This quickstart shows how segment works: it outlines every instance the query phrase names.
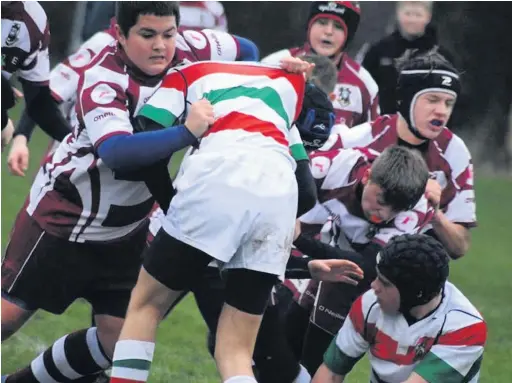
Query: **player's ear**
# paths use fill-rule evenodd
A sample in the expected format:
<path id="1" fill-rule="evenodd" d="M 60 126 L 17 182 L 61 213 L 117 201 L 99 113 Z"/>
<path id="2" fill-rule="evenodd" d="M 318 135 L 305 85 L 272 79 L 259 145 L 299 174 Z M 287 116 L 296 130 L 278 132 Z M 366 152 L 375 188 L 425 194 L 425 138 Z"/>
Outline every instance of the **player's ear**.
<path id="1" fill-rule="evenodd" d="M 125 46 L 126 42 L 126 38 L 119 25 L 120 24 L 115 24 L 115 30 L 116 38 L 123 47 Z"/>
<path id="2" fill-rule="evenodd" d="M 336 98 L 336 94 L 333 92 L 331 92 L 328 97 L 329 97 L 330 101 L 333 102 L 334 102 Z"/>

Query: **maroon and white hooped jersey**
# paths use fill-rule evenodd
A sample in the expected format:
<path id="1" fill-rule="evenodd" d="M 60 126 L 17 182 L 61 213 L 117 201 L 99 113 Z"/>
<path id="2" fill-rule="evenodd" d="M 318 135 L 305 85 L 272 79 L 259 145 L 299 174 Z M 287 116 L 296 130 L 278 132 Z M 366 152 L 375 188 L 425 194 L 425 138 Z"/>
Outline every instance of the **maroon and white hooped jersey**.
<path id="1" fill-rule="evenodd" d="M 8 79 L 16 73 L 22 80 L 40 84 L 48 84 L 50 71 L 49 53 L 48 49 L 50 41 L 50 35 L 49 26 L 46 13 L 39 3 L 35 1 L 16 1 L 6 5 L 2 4 L 2 17 L 1 21 L 2 29 L 2 72 Z"/>
<path id="2" fill-rule="evenodd" d="M 344 53 L 342 59 L 338 67 L 338 76 L 336 85 L 334 91 L 334 96 L 333 105 L 336 116 L 335 124 L 351 127 L 357 125 L 373 120 L 379 116 L 380 112 L 378 96 L 378 86 L 367 70 Z M 262 59 L 262 63 L 277 63 L 281 58 L 292 56 L 299 57 L 312 52 L 308 44 L 302 47 L 286 49 L 276 52 Z"/>
<path id="3" fill-rule="evenodd" d="M 441 209 L 450 221 L 469 227 L 476 227 L 476 210 L 472 161 L 470 153 L 462 139 L 445 127 L 437 138 L 429 142 L 427 151 L 424 156 L 432 178 L 438 181 L 443 190 L 440 205 Z M 316 153 L 327 152 L 341 148 L 365 148 L 379 154 L 387 147 L 399 143 L 400 140 L 397 133 L 397 127 L 398 115 L 384 115 L 373 121 L 341 132 L 334 132 L 323 146 Z M 428 224 L 423 231 L 432 228 Z"/>
<path id="4" fill-rule="evenodd" d="M 45 160 L 32 186 L 27 211 L 48 233 L 76 242 L 93 241 L 107 241 L 121 238 L 131 233 L 146 219 L 152 208 L 154 201 L 144 182 L 118 179 L 97 155 L 96 149 L 101 142 L 116 134 L 133 134 L 132 119 L 159 86 L 164 75 L 159 78 L 141 76 L 140 70 L 133 70 L 132 65 L 121 49 L 114 42 L 98 53 L 80 77 L 78 86 L 76 110 L 77 122 L 72 133 L 66 137 L 53 154 Z M 223 32 L 209 31 L 189 31 L 178 39 L 175 62 L 208 60 L 213 58 L 231 61 L 238 57 L 238 46 L 235 38 Z"/>
<path id="5" fill-rule="evenodd" d="M 301 222 L 308 224 L 323 224 L 331 220 L 334 226 L 344 235 L 351 245 L 363 245 L 373 241 L 382 245 L 386 244 L 390 239 L 397 235 L 418 233 L 431 220 L 434 211 L 424 196 L 419 201 L 411 210 L 399 213 L 393 220 L 377 225 L 371 224 L 365 216 L 361 206 L 362 180 L 366 172 L 371 166 L 373 152 L 355 149 L 338 149 L 325 152 L 316 152 L 311 155 L 311 169 L 318 186 L 318 201 L 316 206 L 300 218 Z"/>
<path id="6" fill-rule="evenodd" d="M 206 28 L 226 32 L 228 31 L 228 26 L 224 8 L 221 2 L 217 1 L 180 1 L 180 26 L 187 29 L 201 30 Z"/>

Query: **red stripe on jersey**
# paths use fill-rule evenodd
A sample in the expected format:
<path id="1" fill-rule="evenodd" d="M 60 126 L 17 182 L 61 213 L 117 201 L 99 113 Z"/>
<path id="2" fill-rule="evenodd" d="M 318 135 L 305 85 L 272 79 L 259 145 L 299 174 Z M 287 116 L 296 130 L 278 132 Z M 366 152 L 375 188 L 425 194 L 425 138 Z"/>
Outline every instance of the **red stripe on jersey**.
<path id="1" fill-rule="evenodd" d="M 237 112 L 232 112 L 227 115 L 217 120 L 211 127 L 204 136 L 205 137 L 213 133 L 221 131 L 241 129 L 253 133 L 260 133 L 265 136 L 273 139 L 282 145 L 289 146 L 288 141 L 284 134 L 274 125 L 275 124 L 260 120 L 252 116 Z"/>
<path id="2" fill-rule="evenodd" d="M 201 62 L 179 69 L 186 77 L 189 86 L 199 79 L 208 75 L 222 73 L 249 76 L 266 76 L 272 79 L 285 78 L 292 84 L 298 97 L 297 107 L 294 120 L 298 119 L 302 105 L 305 88 L 305 80 L 303 74 L 292 74 L 278 68 L 271 68 L 262 66 L 250 65 L 215 63 L 213 62 Z M 181 81 L 175 80 L 182 77 L 177 73 L 171 73 L 164 78 L 162 83 L 162 87 L 173 88 L 183 91 L 185 84 Z"/>
<path id="3" fill-rule="evenodd" d="M 362 336 L 364 336 L 364 324 L 365 320 L 362 307 L 362 302 L 363 296 L 360 296 L 353 304 L 349 313 L 349 317 L 356 331 Z"/>
<path id="4" fill-rule="evenodd" d="M 439 344 L 445 345 L 456 346 L 482 346 L 486 343 L 487 329 L 486 323 L 482 321 L 455 331 L 447 333 L 443 335 L 439 338 Z"/>
<path id="5" fill-rule="evenodd" d="M 111 376 L 110 381 L 110 383 L 146 383 L 143 381 L 132 379 L 128 379 Z"/>
<path id="6" fill-rule="evenodd" d="M 375 335 L 371 349 L 371 353 L 377 358 L 382 360 L 391 362 L 398 365 L 410 365 L 415 363 L 416 353 L 416 347 L 409 346 L 405 354 L 403 353 L 397 354 L 399 343 L 376 327 Z M 421 343 L 423 349 L 429 351 L 434 342 L 434 338 L 428 337 L 421 337 L 416 344 L 420 345 Z"/>

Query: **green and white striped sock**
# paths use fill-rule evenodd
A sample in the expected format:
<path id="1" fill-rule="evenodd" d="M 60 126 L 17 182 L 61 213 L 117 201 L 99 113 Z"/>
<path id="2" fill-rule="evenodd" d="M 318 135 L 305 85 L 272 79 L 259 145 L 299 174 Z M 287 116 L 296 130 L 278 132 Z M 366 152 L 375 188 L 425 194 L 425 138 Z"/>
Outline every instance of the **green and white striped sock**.
<path id="1" fill-rule="evenodd" d="M 113 357 L 113 367 L 112 369 L 110 383 L 138 383 L 147 382 L 149 375 L 149 371 L 154 354 L 155 344 L 152 342 L 129 340 L 117 341 Z"/>

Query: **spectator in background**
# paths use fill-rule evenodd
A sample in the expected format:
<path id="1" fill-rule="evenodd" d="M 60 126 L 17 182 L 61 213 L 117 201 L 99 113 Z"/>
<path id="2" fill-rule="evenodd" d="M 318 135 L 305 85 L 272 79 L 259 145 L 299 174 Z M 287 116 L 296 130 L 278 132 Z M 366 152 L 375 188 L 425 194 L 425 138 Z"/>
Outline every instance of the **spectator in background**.
<path id="1" fill-rule="evenodd" d="M 180 1 L 180 28 L 197 30 L 208 29 L 218 30 L 228 32 L 227 19 L 222 4 L 218 1 Z M 90 38 L 97 32 L 108 28 L 110 23 L 111 18 L 115 15 L 115 1 L 89 1 L 86 7 L 84 24 L 81 36 L 82 41 L 86 41 Z"/>
<path id="2" fill-rule="evenodd" d="M 211 29 L 226 32 L 228 31 L 227 19 L 221 2 L 217 1 L 180 1 L 180 14 L 181 16 L 180 27 L 184 29 L 193 29 L 197 30 L 206 29 Z"/>
<path id="3" fill-rule="evenodd" d="M 396 14 L 397 26 L 394 32 L 371 46 L 363 61 L 363 67 L 367 69 L 378 85 L 380 94 L 379 98 L 381 114 L 392 114 L 396 112 L 396 87 L 398 75 L 395 63 L 395 59 L 402 56 L 407 49 L 417 49 L 422 52 L 426 52 L 439 45 L 436 31 L 431 24 L 433 1 L 405 1 L 397 3 Z M 439 48 L 440 53 L 451 61 L 451 56 L 444 48 Z"/>

